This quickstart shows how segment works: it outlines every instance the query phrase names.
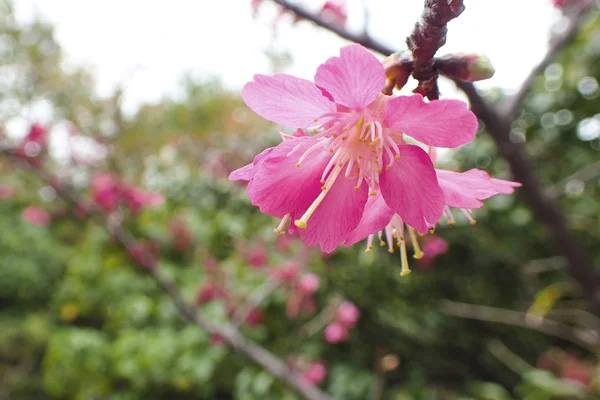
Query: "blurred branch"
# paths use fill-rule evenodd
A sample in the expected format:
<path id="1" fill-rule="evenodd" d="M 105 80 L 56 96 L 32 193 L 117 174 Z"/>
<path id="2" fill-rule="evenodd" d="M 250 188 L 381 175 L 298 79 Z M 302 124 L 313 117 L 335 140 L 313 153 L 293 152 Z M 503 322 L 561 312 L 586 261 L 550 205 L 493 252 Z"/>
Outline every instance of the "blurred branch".
<path id="1" fill-rule="evenodd" d="M 565 190 L 568 184 L 572 181 L 580 181 L 585 182 L 597 177 L 600 176 L 600 161 L 599 161 L 587 166 L 571 175 L 559 182 L 551 186 L 546 188 L 546 193 L 549 198 L 555 199 L 559 197 Z"/>
<path id="2" fill-rule="evenodd" d="M 331 23 L 322 18 L 318 15 L 304 9 L 304 8 L 286 0 L 274 0 L 272 1 L 285 9 L 292 12 L 297 16 L 301 18 L 312 22 L 318 26 L 332 32 L 345 39 L 362 45 L 365 47 L 382 54 L 388 55 L 394 52 L 394 50 L 375 40 L 366 34 L 364 33 L 360 35 L 354 34 L 348 31 L 342 26 L 338 24 Z"/>
<path id="3" fill-rule="evenodd" d="M 294 390 L 308 400 L 332 400 L 332 398 L 313 385 L 304 380 L 301 374 L 288 367 L 286 363 L 259 345 L 245 338 L 236 327 L 230 324 L 223 326 L 219 326 L 204 318 L 192 305 L 187 302 L 175 284 L 158 266 L 157 260 L 149 253 L 144 250 L 140 252 L 136 239 L 118 222 L 113 221 L 93 205 L 85 200 L 76 189 L 60 181 L 60 179 L 45 169 L 32 166 L 28 159 L 18 156 L 16 152 L 7 147 L 0 147 L 0 154 L 5 154 L 28 166 L 40 179 L 53 187 L 59 197 L 83 209 L 91 217 L 103 222 L 115 241 L 125 249 L 130 256 L 135 254 L 140 257 L 131 257 L 136 264 L 144 269 L 156 281 L 159 286 L 173 301 L 180 315 L 184 320 L 197 326 L 211 335 L 219 335 L 230 345 L 273 375 L 288 383 Z"/>
<path id="4" fill-rule="evenodd" d="M 415 25 L 412 33 L 406 40 L 407 45 L 413 55 L 413 70 L 412 75 L 419 82 L 417 88 L 412 92 L 421 94 L 431 100 L 439 99 L 439 92 L 437 84 L 438 72 L 435 66 L 434 56 L 438 49 L 444 45 L 446 41 L 447 29 L 446 25 L 451 20 L 457 17 L 463 12 L 465 8 L 462 0 L 425 0 L 423 11 L 419 20 Z"/>
<path id="5" fill-rule="evenodd" d="M 535 369 L 524 360 L 509 349 L 505 344 L 498 340 L 494 340 L 486 345 L 488 351 L 510 369 L 516 373 L 522 375 L 528 371 Z"/>
<path id="6" fill-rule="evenodd" d="M 458 317 L 483 321 L 498 323 L 531 329 L 545 334 L 566 340 L 585 348 L 594 348 L 600 345 L 600 339 L 598 331 L 576 329 L 564 324 L 544 318 L 528 318 L 528 314 L 521 312 L 503 309 L 457 302 L 446 301 L 441 304 L 441 311 L 448 315 Z"/>
<path id="7" fill-rule="evenodd" d="M 567 261 L 564 257 L 560 256 L 554 256 L 552 257 L 532 260 L 523 267 L 523 271 L 525 275 L 530 276 L 535 276 L 540 274 L 544 272 L 563 269 L 568 266 Z"/>
<path id="8" fill-rule="evenodd" d="M 595 0 L 587 0 L 582 6 L 564 16 L 566 20 L 566 24 L 565 28 L 551 39 L 547 52 L 540 62 L 535 66 L 521 85 L 517 93 L 513 96 L 507 99 L 500 108 L 504 111 L 502 116 L 507 119 L 512 119 L 521 106 L 522 103 L 526 97 L 534 83 L 537 76 L 542 73 L 545 69 L 555 58 L 564 45 L 570 42 L 577 34 L 580 26 L 594 5 Z"/>
<path id="9" fill-rule="evenodd" d="M 255 289 L 244 301 L 245 306 L 240 308 L 234 315 L 232 319 L 233 324 L 238 327 L 243 324 L 248 317 L 252 310 L 256 308 L 278 288 L 280 287 L 281 281 L 273 276 L 269 276 L 262 285 Z"/>

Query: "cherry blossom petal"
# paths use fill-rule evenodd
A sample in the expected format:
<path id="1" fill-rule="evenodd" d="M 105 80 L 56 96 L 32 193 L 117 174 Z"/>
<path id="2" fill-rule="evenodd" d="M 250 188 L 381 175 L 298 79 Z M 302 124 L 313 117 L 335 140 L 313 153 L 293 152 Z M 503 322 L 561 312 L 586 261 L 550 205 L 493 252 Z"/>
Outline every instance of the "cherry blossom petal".
<path id="1" fill-rule="evenodd" d="M 366 204 L 364 213 L 357 227 L 349 235 L 344 244 L 345 247 L 349 247 L 356 243 L 366 239 L 369 235 L 380 231 L 384 229 L 390 221 L 393 215 L 393 211 L 389 208 L 380 194 L 375 195 L 377 196 L 370 196 Z"/>
<path id="2" fill-rule="evenodd" d="M 276 147 L 272 147 L 266 149 L 259 154 L 254 158 L 253 162 L 243 167 L 231 172 L 228 179 L 232 181 L 241 180 L 250 181 L 262 163 L 266 158 Z"/>
<path id="3" fill-rule="evenodd" d="M 472 169 L 463 173 L 441 170 L 436 170 L 437 177 L 445 197 L 445 204 L 452 207 L 472 209 L 482 207 L 483 203 L 480 201 L 501 193 L 506 194 L 513 193 L 515 187 L 521 186 L 520 183 L 491 178 L 484 170 Z"/>
<path id="4" fill-rule="evenodd" d="M 386 107 L 384 125 L 393 129 L 404 133 L 429 146 L 452 148 L 472 141 L 478 129 L 478 122 L 476 116 L 467 108 L 467 104 L 458 100 L 440 100 L 425 102 L 420 94 L 409 96 L 399 96 L 387 102 Z"/>
<path id="5" fill-rule="evenodd" d="M 321 175 L 331 156 L 324 148 L 313 152 L 309 158 L 308 156 L 299 168 L 295 166 L 304 151 L 316 144 L 316 139 L 303 137 L 282 142 L 265 158 L 257 169 L 247 188 L 247 192 L 254 205 L 259 207 L 262 212 L 281 218 L 285 215 L 299 209 L 306 210 L 313 201 L 321 192 Z M 288 154 L 293 150 L 293 154 Z"/>
<path id="6" fill-rule="evenodd" d="M 422 233 L 426 233 L 430 225 L 427 221 L 438 221 L 442 214 L 444 206 L 444 195 L 437 180 L 434 168 L 430 159 L 426 152 L 418 146 L 410 145 L 400 145 L 400 160 L 396 160 L 388 170 L 389 158 L 384 157 L 384 166 L 380 179 L 381 193 L 387 205 L 402 218 L 404 222 L 413 227 Z"/>
<path id="7" fill-rule="evenodd" d="M 306 228 L 297 230 L 304 243 L 310 247 L 320 243 L 321 251 L 329 253 L 335 250 L 357 226 L 363 213 L 368 196 L 368 187 L 364 184 L 356 191 L 356 179 L 347 178 L 340 176 L 333 185 L 322 202 L 308 221 Z M 297 216 L 302 215 L 305 210 Z"/>
<path id="8" fill-rule="evenodd" d="M 385 85 L 385 71 L 379 60 L 365 48 L 358 44 L 353 44 L 343 47 L 340 51 L 340 57 L 331 57 L 316 70 L 315 84 L 328 92 L 336 102 L 355 110 L 360 110 L 364 108 L 374 100 Z"/>
<path id="9" fill-rule="evenodd" d="M 275 123 L 296 128 L 303 128 L 315 125 L 314 119 L 319 117 L 323 114 L 337 110 L 335 104 L 328 100 L 312 82 L 286 74 L 277 74 L 273 76 L 266 76 L 256 74 L 253 82 L 246 83 L 242 91 L 242 96 L 247 105 L 260 116 Z"/>

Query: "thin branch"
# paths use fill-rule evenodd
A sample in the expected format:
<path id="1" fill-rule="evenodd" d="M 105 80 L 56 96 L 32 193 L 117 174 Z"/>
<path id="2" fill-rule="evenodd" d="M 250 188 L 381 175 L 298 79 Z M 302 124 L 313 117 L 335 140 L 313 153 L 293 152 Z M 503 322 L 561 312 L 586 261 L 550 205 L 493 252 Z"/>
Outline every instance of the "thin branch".
<path id="1" fill-rule="evenodd" d="M 286 0 L 273 0 L 273 2 L 292 12 L 300 18 L 313 22 L 318 26 L 332 32 L 345 39 L 362 45 L 365 47 L 382 54 L 389 55 L 394 52 L 394 50 L 375 40 L 369 36 L 364 34 L 360 35 L 354 34 L 348 31 L 342 26 L 338 24 L 331 23 L 325 20 L 318 15 L 304 9 L 304 8 Z"/>
<path id="2" fill-rule="evenodd" d="M 197 312 L 194 306 L 187 302 L 173 281 L 158 267 L 156 259 L 144 251 L 139 258 L 132 258 L 134 262 L 145 269 L 153 278 L 164 292 L 172 299 L 180 315 L 184 320 L 197 326 L 211 335 L 219 335 L 230 345 L 273 375 L 283 380 L 298 393 L 308 400 L 333 400 L 330 396 L 324 393 L 320 389 L 304 380 L 301 374 L 288 367 L 286 363 L 259 345 L 245 338 L 236 327 L 231 324 L 220 326 L 214 324 Z M 0 152 L 21 161 L 30 166 L 32 171 L 42 180 L 54 187 L 58 196 L 65 200 L 85 209 L 89 215 L 103 222 L 116 242 L 120 245 L 131 255 L 135 252 L 137 240 L 119 224 L 112 223 L 102 212 L 84 200 L 77 190 L 68 185 L 60 182 L 59 178 L 44 169 L 32 167 L 28 159 L 17 156 L 13 150 L 2 147 Z"/>
<path id="3" fill-rule="evenodd" d="M 413 92 L 422 94 L 432 100 L 439 99 L 439 92 L 437 84 L 438 72 L 435 67 L 434 56 L 439 49 L 445 44 L 447 32 L 447 23 L 461 14 L 465 8 L 462 0 L 425 0 L 424 4 L 424 8 L 419 21 L 416 23 L 412 33 L 406 40 L 407 45 L 413 55 L 413 77 L 419 81 L 418 86 Z"/>
<path id="4" fill-rule="evenodd" d="M 566 340 L 585 348 L 595 348 L 600 345 L 600 338 L 597 331 L 576 329 L 564 324 L 544 318 L 536 319 L 534 324 L 526 313 L 503 309 L 457 302 L 446 301 L 441 304 L 441 311 L 451 316 L 490 322 L 498 323 L 531 329 L 545 334 Z"/>
<path id="5" fill-rule="evenodd" d="M 248 317 L 252 310 L 256 308 L 278 288 L 281 286 L 281 280 L 270 275 L 264 282 L 263 284 L 256 289 L 244 300 L 245 306 L 241 307 L 234 315 L 232 319 L 233 324 L 238 327 L 243 324 Z"/>
<path id="6" fill-rule="evenodd" d="M 572 181 L 580 181 L 585 182 L 600 176 L 600 161 L 596 161 L 598 162 L 593 163 L 578 171 L 559 182 L 551 186 L 546 188 L 546 195 L 552 199 L 556 199 L 562 194 L 563 194 L 568 184 Z"/>
<path id="7" fill-rule="evenodd" d="M 502 117 L 512 119 L 521 106 L 522 103 L 531 89 L 537 76 L 542 73 L 545 69 L 555 58 L 561 49 L 575 37 L 582 23 L 596 2 L 593 0 L 589 0 L 570 14 L 565 16 L 566 20 L 566 27 L 558 34 L 552 38 L 547 52 L 540 62 L 535 66 L 521 85 L 517 93 L 512 97 L 507 99 L 501 108 L 504 112 Z"/>
<path id="8" fill-rule="evenodd" d="M 589 257 L 573 235 L 569 232 L 565 217 L 559 208 L 545 192 L 536 176 L 534 165 L 521 144 L 513 142 L 510 138 L 511 120 L 507 114 L 501 115 L 494 107 L 487 104 L 472 84 L 455 80 L 456 85 L 467 95 L 473 111 L 485 124 L 486 129 L 495 141 L 499 155 L 508 161 L 514 179 L 524 185 L 518 191 L 529 205 L 538 221 L 545 224 L 552 237 L 557 253 L 565 257 L 568 262 L 567 269 L 572 278 L 579 284 L 594 313 L 600 317 L 600 287 L 597 274 Z"/>

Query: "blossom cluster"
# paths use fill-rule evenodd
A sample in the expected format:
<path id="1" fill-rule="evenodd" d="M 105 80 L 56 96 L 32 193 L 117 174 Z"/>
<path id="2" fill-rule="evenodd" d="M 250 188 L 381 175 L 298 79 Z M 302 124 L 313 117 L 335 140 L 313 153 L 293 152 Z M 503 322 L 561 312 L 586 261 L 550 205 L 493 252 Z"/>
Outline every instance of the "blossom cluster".
<path id="1" fill-rule="evenodd" d="M 457 208 L 474 224 L 470 210 L 482 207 L 482 200 L 500 193 L 512 193 L 518 183 L 491 178 L 485 171 L 474 169 L 463 173 L 434 169 L 437 147 L 453 148 L 472 141 L 478 129 L 478 120 L 463 101 L 455 100 L 425 101 L 421 95 L 403 96 L 388 96 L 381 94 L 386 78 L 384 68 L 377 58 L 360 45 L 352 44 L 342 48 L 339 56 L 332 57 L 318 68 L 313 82 L 284 74 L 270 76 L 258 75 L 242 89 L 242 98 L 252 110 L 267 120 L 296 129 L 292 135 L 282 134 L 283 142 L 258 154 L 252 163 L 231 173 L 230 179 L 248 181 L 247 192 L 253 204 L 263 212 L 282 219 L 275 232 L 297 234 L 307 246 L 320 245 L 321 250 L 330 253 L 340 245 L 349 246 L 368 238 L 368 252 L 373 246 L 374 235 L 378 233 L 382 246 L 387 246 L 390 252 L 400 249 L 403 275 L 409 273 L 405 235 L 412 244 L 417 259 L 424 255 L 417 242 L 418 233 L 427 234 L 444 217 L 451 225 L 455 222 L 451 208 Z"/>

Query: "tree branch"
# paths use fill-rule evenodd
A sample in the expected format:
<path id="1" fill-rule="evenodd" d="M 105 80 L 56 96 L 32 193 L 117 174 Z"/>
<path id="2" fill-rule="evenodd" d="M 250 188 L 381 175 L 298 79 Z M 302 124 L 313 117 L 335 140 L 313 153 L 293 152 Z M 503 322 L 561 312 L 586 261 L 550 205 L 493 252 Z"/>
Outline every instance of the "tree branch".
<path id="1" fill-rule="evenodd" d="M 439 92 L 437 84 L 438 72 L 435 67 L 434 56 L 438 49 L 444 45 L 446 41 L 447 28 L 446 26 L 449 21 L 457 17 L 463 12 L 465 8 L 462 0 L 425 0 L 424 7 L 420 20 L 416 23 L 412 33 L 406 40 L 407 45 L 413 55 L 413 77 L 419 81 L 418 86 L 413 92 L 422 94 L 432 100 L 439 99 Z"/>
<path id="2" fill-rule="evenodd" d="M 448 301 L 444 301 L 441 306 L 441 311 L 448 315 L 458 317 L 505 324 L 531 329 L 545 334 L 563 339 L 586 348 L 596 348 L 600 343 L 597 332 L 592 330 L 580 330 L 558 322 L 546 319 L 547 318 L 536 320 L 534 323 L 529 320 L 526 313 L 503 309 L 471 304 Z"/>
<path id="3" fill-rule="evenodd" d="M 18 156 L 14 149 L 2 146 L 0 150 L 0 155 L 3 154 L 22 162 L 26 165 L 42 180 L 53 187 L 59 197 L 85 210 L 89 216 L 103 222 L 116 242 L 124 248 L 130 256 L 135 253 L 141 255 L 140 259 L 132 256 L 132 260 L 150 274 L 160 287 L 173 301 L 181 317 L 189 323 L 194 324 L 211 335 L 219 335 L 230 345 L 273 375 L 283 380 L 293 389 L 307 400 L 334 400 L 315 386 L 305 381 L 301 374 L 288 367 L 286 363 L 259 345 L 245 338 L 234 325 L 219 326 L 211 322 L 204 317 L 190 304 L 185 299 L 173 281 L 158 268 L 157 260 L 146 251 L 140 253 L 135 246 L 137 242 L 133 236 L 123 228 L 121 224 L 111 222 L 109 218 L 92 204 L 84 200 L 77 190 L 66 184 L 60 182 L 60 179 L 44 169 L 32 166 L 28 159 Z"/>
<path id="4" fill-rule="evenodd" d="M 540 62 L 535 66 L 521 85 L 517 93 L 513 96 L 507 99 L 500 109 L 505 111 L 502 116 L 508 119 L 513 119 L 515 114 L 520 108 L 522 103 L 531 89 L 537 76 L 542 73 L 545 69 L 555 58 L 562 47 L 573 39 L 578 32 L 579 27 L 594 5 L 595 0 L 588 0 L 586 3 L 565 17 L 567 20 L 566 26 L 563 31 L 558 34 L 551 39 L 549 48 L 547 52 Z"/>
<path id="5" fill-rule="evenodd" d="M 485 124 L 486 128 L 496 143 L 499 155 L 508 161 L 513 177 L 524 186 L 519 191 L 534 213 L 537 220 L 546 225 L 554 242 L 557 253 L 561 254 L 568 262 L 567 268 L 570 275 L 578 282 L 594 313 L 600 316 L 600 290 L 595 269 L 588 256 L 568 229 L 566 220 L 560 209 L 545 192 L 534 173 L 534 167 L 523 146 L 510 140 L 511 120 L 507 114 L 502 115 L 493 107 L 488 105 L 472 84 L 455 80 L 456 85 L 468 96 L 473 111 Z"/>
<path id="6" fill-rule="evenodd" d="M 347 31 L 344 27 L 337 24 L 330 23 L 319 16 L 311 12 L 306 10 L 302 7 L 285 0 L 273 0 L 273 2 L 292 12 L 300 18 L 313 22 L 318 26 L 332 32 L 345 39 L 362 45 L 365 47 L 382 54 L 389 55 L 394 52 L 394 50 L 375 40 L 366 34 L 358 35 Z"/>

